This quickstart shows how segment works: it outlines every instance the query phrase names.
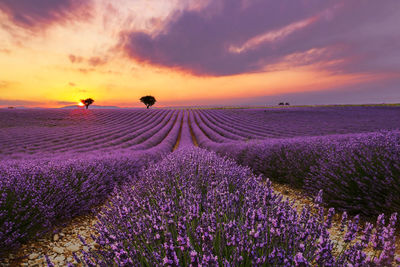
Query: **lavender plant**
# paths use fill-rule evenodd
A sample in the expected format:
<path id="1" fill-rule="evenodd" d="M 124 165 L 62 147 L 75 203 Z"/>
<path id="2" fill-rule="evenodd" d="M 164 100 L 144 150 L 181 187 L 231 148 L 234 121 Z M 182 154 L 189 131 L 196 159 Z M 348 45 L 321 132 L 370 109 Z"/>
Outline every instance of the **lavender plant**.
<path id="1" fill-rule="evenodd" d="M 360 243 L 354 241 L 354 234 L 358 228 L 358 221 L 342 221 L 346 228 L 346 247 L 337 251 L 337 243 L 331 239 L 329 231 L 334 210 L 330 210 L 325 221 L 322 207 L 316 207 L 321 211 L 314 215 L 307 206 L 299 214 L 290 202 L 282 200 L 282 196 L 274 193 L 268 180 L 264 183 L 261 178 L 253 175 L 250 169 L 238 165 L 231 160 L 222 158 L 211 152 L 195 148 L 182 148 L 169 155 L 159 164 L 146 170 L 137 181 L 116 192 L 109 205 L 100 213 L 97 228 L 99 235 L 96 240 L 100 248 L 85 253 L 81 260 L 87 266 L 151 266 L 155 265 L 176 266 L 216 265 L 223 266 L 347 266 L 376 266 L 394 263 L 394 227 L 396 220 L 396 213 L 392 216 L 388 224 L 381 223 L 379 228 L 373 232 L 373 241 L 384 232 L 386 236 L 382 242 L 386 242 L 384 246 L 376 246 L 375 256 L 368 256 L 364 250 L 370 243 L 372 228 L 368 225 Z"/>
<path id="2" fill-rule="evenodd" d="M 101 205 L 115 187 L 123 184 L 130 180 L 145 166 L 157 161 L 171 151 L 177 140 L 180 128 L 181 115 L 180 111 L 176 117 L 168 122 L 168 127 L 163 127 L 140 147 L 142 150 L 131 151 L 120 149 L 108 154 L 68 154 L 62 153 L 51 158 L 41 155 L 33 159 L 15 160 L 6 160 L 0 163 L 0 212 L 0 254 L 4 254 L 10 250 L 17 248 L 24 242 L 30 239 L 41 235 L 59 223 L 67 221 L 73 217 L 90 212 L 93 207 Z"/>
<path id="3" fill-rule="evenodd" d="M 277 181 L 303 188 L 312 195 L 324 189 L 324 202 L 343 210 L 366 215 L 378 215 L 384 210 L 387 214 L 400 209 L 399 166 L 399 133 L 400 121 L 397 107 L 336 107 L 332 108 L 311 108 L 228 110 L 154 110 L 146 112 L 137 110 L 91 110 L 87 112 L 59 110 L 0 110 L 0 250 L 0 254 L 38 236 L 58 223 L 90 211 L 92 207 L 102 203 L 116 187 L 128 183 L 124 189 L 119 191 L 111 206 L 105 211 L 99 230 L 102 234 L 98 241 L 102 249 L 87 255 L 86 264 L 166 264 L 195 265 L 200 263 L 226 265 L 332 265 L 389 264 L 392 260 L 395 216 L 386 227 L 382 216 L 378 217 L 378 228 L 367 227 L 361 243 L 355 247 L 354 234 L 357 228 L 355 222 L 343 222 L 347 247 L 338 257 L 333 257 L 334 246 L 329 235 L 330 220 L 323 222 L 305 209 L 299 216 L 288 202 L 284 202 L 248 170 L 206 151 L 193 149 L 192 131 L 198 144 L 203 147 L 231 157 L 239 163 L 251 167 L 254 172 Z M 369 259 L 364 250 L 371 241 L 377 254 Z M 135 176 L 144 165 L 152 166 L 137 182 Z M 152 165 L 175 148 L 179 148 L 160 165 Z M 393 130 L 385 133 L 358 134 L 382 129 Z M 137 233 L 137 237 L 128 234 L 132 229 Z M 180 142 L 175 147 L 180 132 Z M 333 210 L 326 216 L 333 217 Z M 113 232 L 116 239 L 107 234 Z M 295 239 L 299 233 L 303 239 Z"/>
<path id="4" fill-rule="evenodd" d="M 389 213 L 400 211 L 400 131 L 387 131 L 385 132 L 339 135 L 305 138 L 301 137 L 290 139 L 276 139 L 270 140 L 221 144 L 212 144 L 204 142 L 205 146 L 220 153 L 231 157 L 241 164 L 249 166 L 256 172 L 276 181 L 303 188 L 306 193 L 315 194 L 322 189 L 325 193 L 324 201 L 329 205 L 337 207 L 342 210 L 346 210 L 354 214 L 360 213 L 366 215 L 377 215 L 383 212 Z"/>
<path id="5" fill-rule="evenodd" d="M 16 162 L 12 165 L 0 165 L 0 172 L 0 228 L 0 254 L 17 247 L 26 240 L 39 236 L 57 224 L 78 215 L 86 214 L 93 207 L 101 204 L 116 185 L 133 176 L 151 159 L 147 154 L 129 158 L 125 157 L 96 159 L 85 159 L 67 160 L 60 162 L 37 160 L 26 162 Z M 153 154 L 152 159 L 156 159 Z"/>
<path id="6" fill-rule="evenodd" d="M 323 188 L 325 195 L 324 200 L 328 205 L 335 206 L 353 213 L 359 213 L 369 216 L 375 216 L 383 212 L 388 214 L 392 212 L 396 212 L 400 210 L 400 131 L 387 132 L 358 135 L 355 136 L 345 142 L 336 142 L 323 157 L 320 157 L 316 163 L 310 169 L 310 173 L 306 176 L 304 188 L 310 192 L 315 192 Z"/>

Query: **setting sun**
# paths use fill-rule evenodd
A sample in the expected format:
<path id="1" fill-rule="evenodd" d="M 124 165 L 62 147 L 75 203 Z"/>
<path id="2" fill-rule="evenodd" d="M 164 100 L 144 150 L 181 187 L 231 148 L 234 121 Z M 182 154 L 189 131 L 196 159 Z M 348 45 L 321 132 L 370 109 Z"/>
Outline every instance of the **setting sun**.
<path id="1" fill-rule="evenodd" d="M 84 105 L 81 101 L 80 103 L 79 101 L 78 106 L 83 107 Z"/>

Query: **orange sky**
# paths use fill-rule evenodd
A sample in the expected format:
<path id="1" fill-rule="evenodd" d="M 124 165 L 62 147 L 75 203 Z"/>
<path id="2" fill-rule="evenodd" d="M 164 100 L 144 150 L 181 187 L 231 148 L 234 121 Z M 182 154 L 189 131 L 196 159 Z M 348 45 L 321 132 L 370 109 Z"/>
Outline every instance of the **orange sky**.
<path id="1" fill-rule="evenodd" d="M 208 99 L 223 103 L 227 99 L 235 99 L 303 92 L 331 90 L 332 88 L 366 84 L 386 79 L 389 73 L 353 72 L 341 72 L 329 70 L 326 65 L 337 64 L 333 61 L 315 62 L 305 65 L 297 65 L 298 58 L 313 56 L 326 51 L 319 49 L 310 49 L 306 51 L 287 55 L 277 62 L 257 71 L 220 75 L 199 75 L 185 69 L 159 65 L 128 57 L 120 45 L 121 35 L 124 31 L 142 31 L 152 35 L 164 30 L 165 24 L 177 10 L 203 8 L 175 1 L 160 0 L 114 1 L 102 0 L 91 6 L 90 14 L 87 18 L 55 22 L 39 28 L 28 28 L 16 24 L 5 11 L 0 9 L 0 100 L 0 106 L 19 105 L 27 106 L 58 107 L 78 103 L 79 99 L 89 97 L 95 99 L 97 105 L 141 106 L 138 100 L 143 95 L 150 94 L 158 98 L 157 106 L 184 105 L 205 105 Z M 299 21 L 271 32 L 260 33 L 237 47 L 234 53 L 239 53 L 253 45 L 257 45 L 261 42 L 273 42 L 277 38 L 284 38 L 299 28 L 307 26 L 309 20 Z"/>

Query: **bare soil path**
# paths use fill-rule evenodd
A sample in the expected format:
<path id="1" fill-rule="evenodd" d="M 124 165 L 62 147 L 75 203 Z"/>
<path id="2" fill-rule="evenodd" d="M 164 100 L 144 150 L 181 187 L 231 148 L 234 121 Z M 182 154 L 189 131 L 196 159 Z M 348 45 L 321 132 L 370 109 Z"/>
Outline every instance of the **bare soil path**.
<path id="1" fill-rule="evenodd" d="M 0 266 L 47 266 L 45 256 L 46 254 L 55 266 L 66 266 L 68 262 L 75 264 L 77 264 L 73 256 L 73 252 L 78 256 L 82 255 L 81 250 L 88 250 L 91 248 L 95 248 L 95 243 L 91 236 L 92 235 L 96 235 L 96 233 L 93 229 L 97 221 L 95 214 L 90 214 L 75 218 L 65 227 L 60 227 L 51 233 L 47 234 L 40 239 L 31 241 L 24 245 L 14 254 L 9 255 L 9 258 L 0 263 Z M 86 242 L 88 246 L 84 246 L 80 240 L 79 237 L 80 235 Z"/>

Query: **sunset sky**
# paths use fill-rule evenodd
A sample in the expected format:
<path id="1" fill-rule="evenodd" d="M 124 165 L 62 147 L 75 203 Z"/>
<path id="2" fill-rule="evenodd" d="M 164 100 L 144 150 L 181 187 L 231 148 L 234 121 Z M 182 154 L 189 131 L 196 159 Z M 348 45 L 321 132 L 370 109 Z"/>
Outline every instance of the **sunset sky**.
<path id="1" fill-rule="evenodd" d="M 0 106 L 55 107 L 77 104 L 80 98 L 92 97 L 97 105 L 115 105 L 123 107 L 141 106 L 138 100 L 143 95 L 152 94 L 158 99 L 156 106 L 221 105 L 271 105 L 281 101 L 300 104 L 400 103 L 400 0 L 350 0 L 337 1 L 323 0 L 102 0 L 0 0 Z"/>

